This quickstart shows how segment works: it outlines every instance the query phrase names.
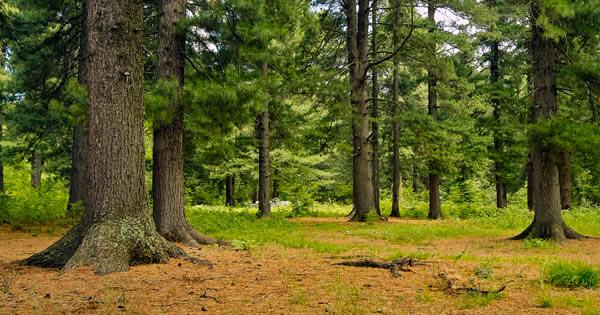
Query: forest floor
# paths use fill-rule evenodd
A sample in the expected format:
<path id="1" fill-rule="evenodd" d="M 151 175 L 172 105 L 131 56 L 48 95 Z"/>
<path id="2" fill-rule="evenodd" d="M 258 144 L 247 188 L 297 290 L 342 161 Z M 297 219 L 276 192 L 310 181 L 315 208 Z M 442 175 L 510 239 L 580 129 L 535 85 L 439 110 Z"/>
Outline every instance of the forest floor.
<path id="1" fill-rule="evenodd" d="M 16 231 L 7 226 L 0 226 L 0 314 L 69 313 L 197 314 L 313 314 L 317 313 L 358 314 L 374 313 L 393 314 L 600 314 L 600 290 L 556 288 L 543 281 L 543 265 L 556 259 L 600 264 L 600 240 L 569 241 L 560 245 L 541 241 L 523 242 L 506 240 L 516 230 L 506 229 L 503 236 L 463 233 L 470 230 L 468 223 L 460 229 L 464 235 L 452 232 L 447 221 L 404 220 L 359 224 L 346 222 L 346 218 L 297 218 L 287 220 L 293 229 L 311 237 L 304 242 L 309 246 L 286 246 L 285 242 L 268 242 L 262 243 L 234 242 L 234 248 L 207 246 L 200 249 L 185 248 L 192 256 L 209 259 L 215 267 L 198 266 L 183 260 L 173 260 L 166 264 L 135 266 L 128 271 L 101 277 L 86 269 L 63 272 L 56 270 L 17 266 L 13 263 L 45 248 L 59 237 L 60 232 L 48 233 Z M 333 265 L 345 260 L 374 259 L 385 261 L 404 257 L 411 257 L 426 264 L 409 267 L 410 272 L 401 272 L 397 278 L 388 270 Z M 447 289 L 445 283 L 451 280 L 453 288 L 462 287 L 496 290 L 506 285 L 504 292 L 490 294 L 472 293 Z M 447 231 L 434 238 L 417 237 L 438 231 Z M 394 231 L 412 231 L 408 238 Z"/>

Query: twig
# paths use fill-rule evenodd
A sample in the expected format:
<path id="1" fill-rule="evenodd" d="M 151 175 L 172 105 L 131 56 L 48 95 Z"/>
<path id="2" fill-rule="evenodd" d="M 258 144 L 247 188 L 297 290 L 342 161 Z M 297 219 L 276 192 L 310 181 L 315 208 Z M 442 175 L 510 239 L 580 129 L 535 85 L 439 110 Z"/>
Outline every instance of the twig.
<path id="1" fill-rule="evenodd" d="M 206 289 L 201 296 L 200 294 L 200 298 L 203 299 L 211 299 L 220 304 L 221 304 L 221 301 L 215 297 L 210 296 L 208 295 Z"/>

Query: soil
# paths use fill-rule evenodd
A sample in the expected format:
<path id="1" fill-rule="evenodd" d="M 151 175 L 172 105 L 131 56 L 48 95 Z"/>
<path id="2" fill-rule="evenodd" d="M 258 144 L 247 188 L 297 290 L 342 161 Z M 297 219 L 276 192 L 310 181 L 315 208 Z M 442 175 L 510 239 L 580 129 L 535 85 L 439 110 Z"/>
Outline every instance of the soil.
<path id="1" fill-rule="evenodd" d="M 200 249 L 184 247 L 191 256 L 208 259 L 214 264 L 213 268 L 198 265 L 186 260 L 172 260 L 166 264 L 134 266 L 127 272 L 98 276 L 88 269 L 65 271 L 19 266 L 15 262 L 41 250 L 57 240 L 58 236 L 43 234 L 35 236 L 29 233 L 14 231 L 5 226 L 0 229 L 0 314 L 110 313 L 153 314 L 306 314 L 324 313 L 345 314 L 545 314 L 579 314 L 582 308 L 557 305 L 551 308 L 541 308 L 541 295 L 591 301 L 599 308 L 600 294 L 598 290 L 579 289 L 573 290 L 559 289 L 540 284 L 540 264 L 531 263 L 530 255 L 548 256 L 548 251 L 524 250 L 523 243 L 488 238 L 447 240 L 424 245 L 402 245 L 357 238 L 353 242 L 375 242 L 377 247 L 388 245 L 408 252 L 419 250 L 435 253 L 430 259 L 425 259 L 427 265 L 411 267 L 412 272 L 403 272 L 396 278 L 388 270 L 338 266 L 332 264 L 361 256 L 359 251 L 336 256 L 307 249 L 289 249 L 274 245 L 258 246 L 244 252 L 216 246 L 205 246 Z M 436 278 L 442 271 L 456 286 L 471 286 L 486 289 L 496 289 L 508 282 L 507 288 L 500 297 L 485 305 L 473 305 L 471 296 L 442 290 Z M 567 244 L 564 258 L 600 262 L 600 243 L 596 240 L 583 240 Z M 482 261 L 488 261 L 494 276 L 487 280 L 474 277 L 475 271 L 482 266 Z M 464 260 L 460 256 L 466 247 L 470 249 Z M 353 241 L 346 236 L 340 242 Z"/>

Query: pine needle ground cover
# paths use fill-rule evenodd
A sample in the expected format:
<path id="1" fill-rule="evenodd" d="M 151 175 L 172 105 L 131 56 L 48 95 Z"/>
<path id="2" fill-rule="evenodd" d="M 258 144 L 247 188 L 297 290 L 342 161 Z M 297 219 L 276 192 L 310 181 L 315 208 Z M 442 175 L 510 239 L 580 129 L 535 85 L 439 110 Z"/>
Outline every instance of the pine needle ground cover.
<path id="1" fill-rule="evenodd" d="M 272 312 L 301 314 L 334 312 L 341 314 L 381 313 L 385 314 L 458 312 L 497 313 L 572 313 L 597 314 L 600 310 L 600 290 L 596 290 L 600 260 L 599 242 L 595 239 L 572 241 L 562 244 L 536 240 L 517 242 L 507 239 L 527 224 L 530 216 L 527 210 L 509 209 L 498 215 L 473 215 L 464 219 L 453 217 L 434 222 L 416 218 L 402 218 L 356 224 L 347 222 L 348 207 L 320 205 L 313 210 L 319 215 L 296 217 L 285 207 L 275 208 L 271 219 L 257 220 L 254 208 L 188 207 L 187 215 L 191 225 L 201 233 L 231 241 L 231 247 L 205 246 L 200 249 L 186 248 L 194 257 L 210 258 L 213 268 L 197 265 L 185 260 L 173 260 L 166 264 L 133 267 L 130 271 L 98 278 L 89 270 L 68 273 L 17 266 L 10 264 L 50 245 L 60 233 L 60 226 L 54 234 L 34 229 L 18 231 L 6 225 L 0 227 L 0 274 L 0 313 L 75 312 L 111 313 L 121 311 L 136 313 L 171 313 L 194 312 L 235 313 L 243 308 L 257 314 Z M 426 263 L 396 277 L 384 270 L 333 265 L 347 259 L 371 259 L 377 261 L 391 261 L 407 257 Z M 590 235 L 599 236 L 598 211 L 593 209 L 574 209 L 564 215 L 571 225 L 589 231 Z M 505 285 L 506 289 L 498 293 L 450 291 L 439 284 L 441 274 L 457 288 L 476 288 L 480 290 L 496 290 Z M 54 285 L 60 279 L 64 285 Z"/>

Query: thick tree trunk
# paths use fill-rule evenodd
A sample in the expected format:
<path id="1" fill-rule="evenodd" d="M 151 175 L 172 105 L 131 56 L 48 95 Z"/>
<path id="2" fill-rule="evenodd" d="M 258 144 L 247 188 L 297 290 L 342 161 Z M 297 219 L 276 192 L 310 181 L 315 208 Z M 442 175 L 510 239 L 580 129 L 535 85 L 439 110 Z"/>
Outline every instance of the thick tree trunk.
<path id="1" fill-rule="evenodd" d="M 371 173 L 369 130 L 369 113 L 367 103 L 367 82 L 366 78 L 367 64 L 369 12 L 370 0 L 347 0 L 345 8 L 347 19 L 347 41 L 349 72 L 351 87 L 350 97 L 353 113 L 352 117 L 353 145 L 353 192 L 354 214 L 351 221 L 366 221 L 370 213 L 376 214 Z"/>
<path id="2" fill-rule="evenodd" d="M 559 179 L 560 192 L 561 202 L 561 209 L 571 209 L 571 177 L 570 158 L 570 154 L 567 152 L 562 152 L 559 157 L 558 161 Z"/>
<path id="3" fill-rule="evenodd" d="M 269 100 L 266 98 L 262 112 L 258 118 L 259 156 L 259 189 L 258 196 L 259 208 L 257 214 L 259 218 L 271 216 L 271 212 L 270 201 L 271 203 L 269 183 L 270 185 L 270 160 L 269 156 L 270 152 L 270 148 L 269 113 Z M 263 72 L 265 83 L 267 86 L 268 72 L 268 66 L 265 62 L 263 65 Z"/>
<path id="4" fill-rule="evenodd" d="M 428 186 L 429 190 L 429 208 L 428 219 L 438 219 L 442 217 L 441 209 L 440 190 L 440 179 L 438 165 L 435 161 L 430 161 L 429 166 L 430 169 Z M 436 75 L 432 69 L 428 69 L 428 111 L 434 122 L 438 120 L 437 105 L 437 79 Z M 434 1 L 430 0 L 428 2 L 428 18 L 431 24 L 435 24 L 435 17 L 436 7 Z M 436 50 L 434 42 L 432 49 L 433 58 L 435 58 Z M 429 33 L 435 33 L 435 28 L 433 27 L 429 29 Z"/>
<path id="5" fill-rule="evenodd" d="M 499 130 L 501 123 L 501 106 L 499 97 L 493 95 L 492 99 L 494 123 L 493 133 L 494 149 L 494 167 L 496 191 L 496 200 L 497 208 L 503 208 L 507 207 L 506 191 L 507 189 L 503 176 L 503 172 L 502 155 L 504 151 L 504 143 L 501 138 L 501 134 Z M 500 78 L 499 59 L 499 43 L 495 41 L 491 43 L 490 60 L 490 82 L 493 87 L 497 85 Z"/>
<path id="6" fill-rule="evenodd" d="M 40 153 L 36 148 L 32 153 L 31 158 L 30 156 L 31 172 L 31 186 L 36 189 L 40 188 L 41 184 L 42 171 L 43 167 L 43 160 Z"/>
<path id="7" fill-rule="evenodd" d="M 125 0 L 89 0 L 87 20 L 90 26 L 88 36 L 89 59 L 88 66 L 89 142 L 87 175 L 89 184 L 86 208 L 81 222 L 58 241 L 44 251 L 26 259 L 24 263 L 35 266 L 72 268 L 91 265 L 99 275 L 127 270 L 131 264 L 155 263 L 167 261 L 169 257 L 186 255 L 183 251 L 158 234 L 147 207 L 145 180 L 143 84 L 143 66 L 142 43 L 143 13 L 142 2 Z"/>
<path id="8" fill-rule="evenodd" d="M 531 156 L 535 181 L 536 194 L 534 208 L 535 213 L 533 223 L 524 231 L 513 239 L 532 238 L 540 238 L 561 241 L 567 239 L 581 238 L 582 236 L 567 226 L 561 216 L 561 202 L 559 170 L 555 148 L 543 143 L 534 143 Z M 554 119 L 557 109 L 556 66 L 555 43 L 552 39 L 545 37 L 544 32 L 536 23 L 540 15 L 541 9 L 539 0 L 534 0 L 531 5 L 532 19 L 532 52 L 534 72 L 534 92 L 535 113 L 534 117 L 537 121 Z"/>
<path id="9" fill-rule="evenodd" d="M 390 216 L 395 217 L 400 217 L 400 200 L 402 185 L 402 177 L 400 169 L 400 154 L 399 150 L 400 146 L 399 141 L 400 134 L 399 111 L 399 75 L 398 71 L 399 63 L 399 57 L 397 53 L 393 58 L 393 70 L 392 93 L 392 165 L 392 207 Z M 399 16 L 399 10 L 397 5 L 395 3 L 393 10 L 393 41 L 395 51 L 398 44 L 399 38 L 398 34 Z"/>
<path id="10" fill-rule="evenodd" d="M 379 95 L 379 88 L 377 67 L 372 67 L 371 71 L 372 77 L 372 99 L 371 103 L 372 129 L 371 139 L 372 151 L 371 158 L 373 193 L 373 198 L 375 209 L 378 215 L 381 215 L 380 202 L 380 184 L 379 161 L 379 125 L 378 121 L 379 117 L 378 99 Z M 376 56 L 378 47 L 377 46 L 377 1 L 375 1 L 372 6 L 371 11 L 372 20 L 371 27 L 371 49 L 373 56 Z"/>
<path id="11" fill-rule="evenodd" d="M 230 175 L 226 176 L 225 180 L 226 184 L 226 203 L 225 201 L 226 206 L 231 207 L 235 207 L 235 177 L 236 179 L 235 174 Z"/>
<path id="12" fill-rule="evenodd" d="M 529 153 L 526 167 L 527 175 L 527 203 L 529 211 L 534 211 L 537 187 L 535 178 L 532 156 Z"/>
<path id="13" fill-rule="evenodd" d="M 8 47 L 6 43 L 2 43 L 0 46 L 0 69 L 4 69 L 6 64 L 6 60 L 8 51 Z M 0 193 L 5 193 L 4 182 L 4 165 L 3 160 L 4 159 L 0 158 Z M 3 104 L 0 104 L 0 141 L 2 141 L 3 135 L 3 131 L 4 111 Z M 2 152 L 2 148 L 0 144 L 0 152 Z"/>
<path id="14" fill-rule="evenodd" d="M 177 29 L 177 24 L 185 18 L 186 0 L 161 0 L 160 8 L 157 59 L 157 79 L 177 81 L 180 88 L 169 109 L 171 116 L 169 121 L 157 123 L 154 127 L 152 196 L 153 196 L 153 216 L 158 232 L 169 241 L 181 242 L 191 246 L 216 243 L 216 240 L 199 234 L 188 224 L 185 215 L 184 171 L 183 135 L 184 129 L 183 108 L 181 98 L 182 89 L 184 81 L 184 60 L 185 38 L 184 33 Z"/>
<path id="15" fill-rule="evenodd" d="M 85 172 L 87 168 L 86 163 L 87 137 L 86 118 L 78 120 L 73 127 L 72 135 L 73 139 L 71 158 L 71 170 L 69 188 L 69 199 L 67 207 L 67 213 L 70 217 L 75 214 L 71 212 L 73 205 L 80 203 L 85 207 L 85 190 L 87 186 L 85 182 L 86 178 Z M 81 30 L 79 46 L 78 67 L 78 83 L 81 85 L 87 85 L 86 78 L 87 46 L 87 25 L 86 21 L 87 17 L 87 0 L 84 0 L 82 4 L 81 26 Z"/>

